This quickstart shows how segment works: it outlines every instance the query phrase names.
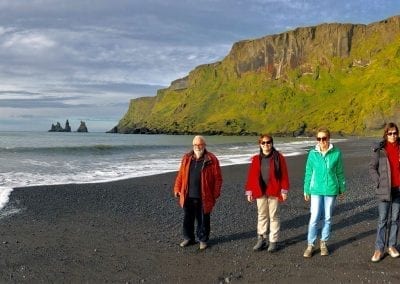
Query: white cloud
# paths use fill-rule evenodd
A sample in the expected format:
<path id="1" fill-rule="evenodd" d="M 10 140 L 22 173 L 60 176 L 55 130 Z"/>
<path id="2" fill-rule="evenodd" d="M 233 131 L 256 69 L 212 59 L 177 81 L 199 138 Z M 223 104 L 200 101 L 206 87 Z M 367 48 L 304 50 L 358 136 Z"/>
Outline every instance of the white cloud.
<path id="1" fill-rule="evenodd" d="M 10 120 L 13 116 L 21 127 L 29 121 L 52 119 L 75 118 L 84 117 L 97 121 L 99 114 L 108 114 L 106 120 L 114 119 L 115 125 L 127 109 L 131 98 L 156 94 L 157 88 L 169 85 L 171 81 L 186 75 L 198 65 L 217 61 L 227 55 L 233 43 L 240 40 L 279 33 L 301 26 L 315 25 L 324 22 L 344 22 L 367 23 L 383 19 L 400 12 L 400 1 L 354 0 L 301 1 L 295 0 L 153 0 L 95 0 L 32 0 L 0 1 L 2 15 L 0 22 L 0 117 L 14 127 Z M 6 100 L 9 106 L 6 111 L 2 105 Z M 94 106 L 101 107 L 101 111 L 96 111 Z M 4 123 L 0 123 L 0 130 L 4 129 Z"/>
<path id="2" fill-rule="evenodd" d="M 3 47 L 9 48 L 26 49 L 30 49 L 41 50 L 50 48 L 54 46 L 55 46 L 55 42 L 50 39 L 44 35 L 35 33 L 23 32 L 25 33 L 17 33 L 13 35 L 3 43 Z"/>

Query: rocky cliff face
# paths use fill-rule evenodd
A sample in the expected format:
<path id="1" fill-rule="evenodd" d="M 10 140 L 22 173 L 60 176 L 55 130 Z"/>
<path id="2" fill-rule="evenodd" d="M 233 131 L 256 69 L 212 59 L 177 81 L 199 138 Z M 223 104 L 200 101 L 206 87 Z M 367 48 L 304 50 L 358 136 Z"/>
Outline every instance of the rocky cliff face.
<path id="1" fill-rule="evenodd" d="M 143 129 L 151 133 L 190 133 L 195 132 L 235 134 L 242 134 L 258 132 L 263 130 L 274 133 L 282 129 L 282 124 L 274 126 L 270 123 L 261 124 L 257 121 L 267 117 L 279 120 L 282 113 L 278 106 L 309 111 L 309 104 L 315 101 L 317 95 L 328 93 L 328 98 L 320 100 L 322 104 L 330 100 L 335 101 L 334 97 L 340 101 L 347 96 L 353 96 L 343 107 L 353 108 L 353 113 L 340 112 L 332 116 L 333 122 L 327 124 L 339 132 L 362 133 L 373 124 L 378 128 L 391 117 L 381 111 L 382 119 L 375 123 L 377 115 L 369 115 L 370 108 L 365 102 L 365 96 L 373 96 L 371 88 L 376 92 L 386 92 L 384 87 L 376 89 L 377 84 L 385 84 L 389 82 L 376 82 L 375 86 L 371 86 L 364 75 L 373 76 L 376 80 L 380 80 L 380 72 L 393 69 L 400 55 L 400 50 L 390 50 L 399 47 L 400 31 L 400 17 L 396 16 L 385 20 L 367 25 L 349 24 L 322 24 L 317 26 L 300 28 L 280 34 L 267 36 L 258 39 L 241 41 L 234 44 L 229 54 L 220 62 L 198 66 L 185 77 L 172 82 L 170 87 L 159 91 L 156 97 L 132 100 L 128 111 L 114 130 L 123 133 L 141 133 Z M 307 131 L 318 123 L 313 118 L 301 115 L 302 123 L 297 123 L 300 117 L 281 117 L 289 120 L 283 128 L 290 133 Z M 397 116 L 397 100 L 389 100 L 394 96 L 389 92 L 387 104 L 394 103 L 393 110 Z M 357 123 L 352 129 L 341 126 L 341 123 Z M 355 107 L 363 115 L 359 118 L 355 118 Z M 348 83 L 357 90 L 343 88 Z M 360 72 L 361 81 L 356 77 L 356 72 Z M 392 83 L 388 88 L 394 92 Z M 260 113 L 254 116 L 254 110 Z M 241 102 L 242 106 L 235 106 Z"/>
<path id="2" fill-rule="evenodd" d="M 368 25 L 338 24 L 324 24 L 312 27 L 298 28 L 292 31 L 276 35 L 267 36 L 260 39 L 242 41 L 234 44 L 232 49 L 227 58 L 233 62 L 236 73 L 240 75 L 246 72 L 267 72 L 273 80 L 285 76 L 287 72 L 296 68 L 300 68 L 304 72 L 314 72 L 313 68 L 318 65 L 331 65 L 330 59 L 337 57 L 342 58 L 350 56 L 353 46 L 357 46 L 361 44 L 366 40 L 379 34 L 383 35 L 382 40 L 375 48 L 378 48 L 391 42 L 399 36 L 400 24 L 400 17 L 394 17 L 386 20 Z M 368 62 L 372 54 L 366 53 L 364 57 L 357 59 L 357 62 L 363 61 Z"/>

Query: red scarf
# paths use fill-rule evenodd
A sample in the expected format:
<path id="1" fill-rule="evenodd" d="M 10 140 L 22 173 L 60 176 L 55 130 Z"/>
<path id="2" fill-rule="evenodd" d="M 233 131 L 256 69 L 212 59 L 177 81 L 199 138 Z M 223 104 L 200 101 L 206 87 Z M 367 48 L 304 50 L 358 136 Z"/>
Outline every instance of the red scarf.
<path id="1" fill-rule="evenodd" d="M 387 153 L 390 166 L 391 174 L 391 186 L 394 187 L 399 187 L 400 185 L 400 150 L 399 145 L 396 141 L 396 143 L 391 143 L 387 142 L 385 148 L 385 149 Z"/>

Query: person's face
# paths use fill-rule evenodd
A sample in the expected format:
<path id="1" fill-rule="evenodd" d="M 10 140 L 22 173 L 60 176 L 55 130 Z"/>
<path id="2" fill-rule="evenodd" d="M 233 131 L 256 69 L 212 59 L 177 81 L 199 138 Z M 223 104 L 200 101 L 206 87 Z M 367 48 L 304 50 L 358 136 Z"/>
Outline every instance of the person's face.
<path id="1" fill-rule="evenodd" d="M 272 145 L 272 140 L 266 137 L 262 138 L 262 139 L 260 143 L 260 146 L 264 154 L 265 153 L 269 153 L 271 151 L 273 144 Z"/>
<path id="2" fill-rule="evenodd" d="M 318 132 L 316 137 L 318 144 L 319 145 L 321 149 L 328 149 L 329 143 L 329 138 L 327 134 L 328 133 L 322 132 Z"/>
<path id="3" fill-rule="evenodd" d="M 194 138 L 192 145 L 193 143 L 193 150 L 195 154 L 196 157 L 199 158 L 203 155 L 205 147 L 205 142 L 200 139 L 196 138 L 195 140 Z"/>
<path id="4" fill-rule="evenodd" d="M 387 132 L 386 133 L 387 137 L 387 141 L 391 143 L 393 143 L 397 141 L 399 133 L 398 135 L 398 133 L 396 129 L 397 128 L 389 128 Z"/>

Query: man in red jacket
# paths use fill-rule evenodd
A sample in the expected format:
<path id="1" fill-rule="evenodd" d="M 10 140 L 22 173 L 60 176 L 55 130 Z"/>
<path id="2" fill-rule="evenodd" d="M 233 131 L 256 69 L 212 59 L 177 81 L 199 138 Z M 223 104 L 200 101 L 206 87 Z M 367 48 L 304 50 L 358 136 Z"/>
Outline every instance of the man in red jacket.
<path id="1" fill-rule="evenodd" d="M 219 162 L 215 155 L 206 150 L 206 142 L 204 136 L 195 136 L 193 140 L 193 150 L 183 156 L 174 186 L 174 196 L 179 199 L 179 204 L 184 209 L 183 232 L 184 239 L 180 244 L 181 248 L 195 243 L 194 226 L 196 220 L 197 223 L 196 234 L 200 244 L 200 250 L 206 249 L 209 238 L 210 230 L 210 214 L 220 194 L 222 183 L 222 177 Z"/>
<path id="2" fill-rule="evenodd" d="M 258 239 L 256 244 L 253 248 L 254 252 L 260 250 L 266 246 L 267 234 L 269 230 L 269 242 L 268 251 L 273 252 L 277 250 L 277 244 L 280 227 L 280 223 L 278 211 L 278 206 L 279 202 L 286 201 L 289 188 L 289 180 L 287 167 L 285 159 L 282 154 L 273 147 L 273 139 L 269 134 L 264 134 L 260 136 L 258 141 L 259 145 L 260 153 L 252 157 L 246 184 L 246 195 L 249 202 L 256 200 L 258 212 L 258 222 L 257 229 Z"/>

